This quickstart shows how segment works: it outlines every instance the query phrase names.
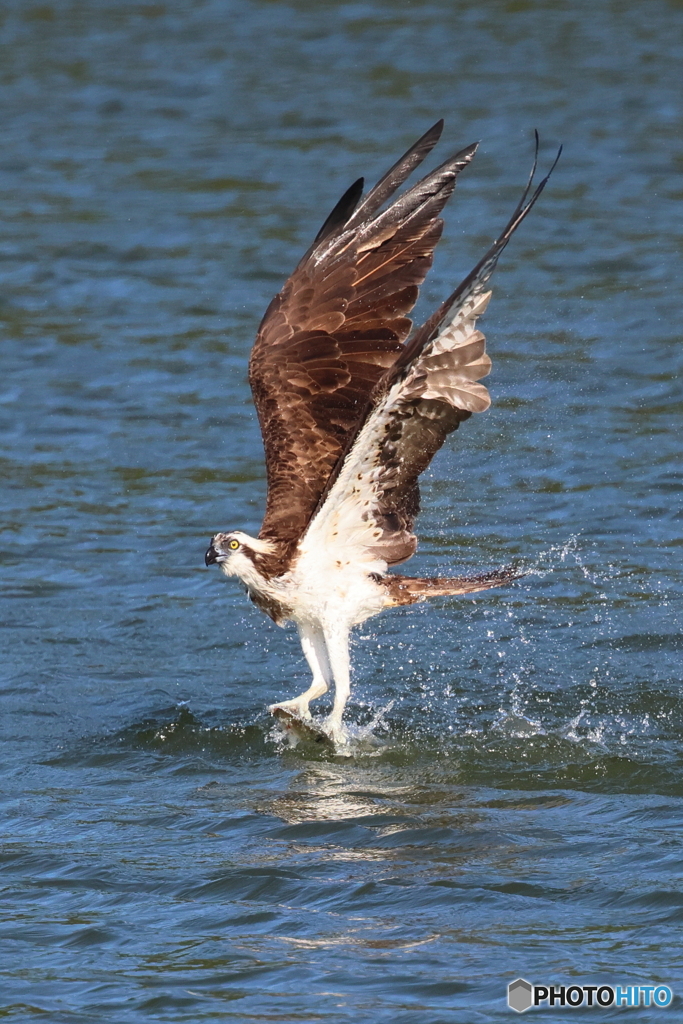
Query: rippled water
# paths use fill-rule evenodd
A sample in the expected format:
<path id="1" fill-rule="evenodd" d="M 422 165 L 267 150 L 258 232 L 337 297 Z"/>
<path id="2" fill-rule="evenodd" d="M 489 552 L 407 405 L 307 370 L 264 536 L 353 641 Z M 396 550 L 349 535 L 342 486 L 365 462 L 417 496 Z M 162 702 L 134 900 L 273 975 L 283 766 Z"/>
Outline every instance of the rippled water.
<path id="1" fill-rule="evenodd" d="M 680 4 L 532 0 L 308 2 L 6 0 L 0 15 L 1 207 L 2 650 L 2 1020 L 80 1022 L 255 1020 L 468 1024 L 511 1019 L 504 998 L 509 980 L 681 984 L 683 737 L 681 682 L 682 421 L 680 319 L 683 9 Z M 523 558 L 534 573 L 508 590 L 387 614 L 359 631 L 350 719 L 382 742 L 347 759 L 278 745 L 264 707 L 301 689 L 306 675 L 294 633 L 277 629 L 201 563 L 207 539 L 218 528 L 258 529 L 265 495 L 260 439 L 246 383 L 246 358 L 262 311 L 343 189 L 362 172 L 373 178 L 440 115 L 447 117 L 445 150 L 483 139 L 476 161 L 461 180 L 420 311 L 427 312 L 470 267 L 505 220 L 529 168 L 533 126 L 541 132 L 545 162 L 561 140 L 566 150 L 550 187 L 503 257 L 485 327 L 494 364 L 491 411 L 463 425 L 425 481 L 420 552 L 409 571 L 473 570 Z M 680 995 L 661 1019 L 682 1019 Z M 660 1018 L 660 1010 L 639 1010 L 632 1019 Z"/>

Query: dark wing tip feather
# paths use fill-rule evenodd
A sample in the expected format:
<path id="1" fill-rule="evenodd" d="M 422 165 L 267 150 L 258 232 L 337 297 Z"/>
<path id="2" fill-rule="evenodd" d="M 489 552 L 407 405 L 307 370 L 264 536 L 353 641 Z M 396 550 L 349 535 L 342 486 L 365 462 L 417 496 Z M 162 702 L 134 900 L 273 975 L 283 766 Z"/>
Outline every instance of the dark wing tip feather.
<path id="1" fill-rule="evenodd" d="M 419 138 L 379 180 L 363 199 L 350 220 L 349 227 L 356 226 L 376 212 L 383 204 L 400 186 L 431 151 L 439 140 L 444 126 L 444 120 L 440 119 Z"/>
<path id="2" fill-rule="evenodd" d="M 312 244 L 312 249 L 329 236 L 345 225 L 355 210 L 363 191 L 364 185 L 364 178 L 360 177 L 347 189 L 328 216 L 318 232 Z"/>
<path id="3" fill-rule="evenodd" d="M 535 151 L 531 172 L 521 197 L 511 217 L 501 233 L 472 271 L 417 332 L 400 354 L 390 374 L 392 381 L 403 368 L 410 364 L 436 336 L 446 316 L 459 300 L 463 300 L 469 289 L 478 285 L 483 286 L 490 277 L 497 263 L 499 257 L 514 232 L 531 210 L 543 191 L 559 160 L 563 150 L 561 144 L 550 168 L 529 197 L 538 163 L 539 137 L 535 129 Z"/>
<path id="4" fill-rule="evenodd" d="M 492 245 L 491 250 L 502 243 L 501 250 L 513 232 L 530 211 L 543 191 L 555 168 L 561 156 L 563 149 L 563 145 L 559 146 L 558 151 L 547 173 L 537 186 L 529 199 L 527 199 L 536 171 L 538 158 L 539 138 L 537 130 L 534 130 L 535 138 L 535 154 L 531 172 L 527 184 L 520 200 L 513 214 L 501 235 Z M 485 256 L 482 265 L 487 258 Z"/>
<path id="5" fill-rule="evenodd" d="M 452 155 L 441 164 L 418 181 L 382 212 L 373 219 L 366 221 L 361 230 L 369 233 L 381 231 L 387 226 L 393 223 L 405 222 L 408 216 L 424 214 L 431 200 L 440 195 L 440 205 L 431 211 L 434 217 L 443 207 L 453 191 L 458 174 L 468 165 L 476 153 L 479 143 L 474 143 Z M 349 223 L 356 222 L 357 213 Z"/>

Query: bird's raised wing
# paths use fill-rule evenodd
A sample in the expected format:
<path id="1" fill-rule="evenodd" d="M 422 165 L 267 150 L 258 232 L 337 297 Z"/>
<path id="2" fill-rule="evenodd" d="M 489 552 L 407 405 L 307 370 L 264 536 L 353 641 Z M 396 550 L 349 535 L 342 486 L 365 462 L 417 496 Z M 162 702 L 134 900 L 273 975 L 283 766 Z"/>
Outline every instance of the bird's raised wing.
<path id="1" fill-rule="evenodd" d="M 409 317 L 444 226 L 439 214 L 454 189 L 457 174 L 471 160 L 477 147 L 473 145 L 447 160 L 382 211 L 383 205 L 431 150 L 441 134 L 443 122 L 438 122 L 405 154 L 361 201 L 362 179 L 347 191 L 325 222 L 313 244 L 279 294 L 272 301 L 261 324 L 250 361 L 249 376 L 264 441 L 268 486 L 266 511 L 259 538 L 270 543 L 274 555 L 262 569 L 270 574 L 284 571 L 319 502 L 329 478 L 365 412 L 370 395 L 401 352 L 412 325 Z"/>
<path id="2" fill-rule="evenodd" d="M 505 229 L 476 267 L 402 350 L 371 396 L 364 423 L 347 443 L 347 451 L 333 470 L 317 511 L 300 545 L 304 557 L 325 558 L 363 563 L 380 573 L 412 556 L 418 544 L 412 528 L 419 508 L 418 478 L 450 433 L 474 412 L 482 412 L 491 405 L 488 390 L 477 381 L 490 372 L 491 362 L 485 351 L 485 340 L 475 324 L 486 308 L 491 294 L 485 288 L 501 253 L 515 229 L 531 210 L 559 159 L 559 153 L 550 170 L 530 196 L 536 160 L 525 191 Z"/>

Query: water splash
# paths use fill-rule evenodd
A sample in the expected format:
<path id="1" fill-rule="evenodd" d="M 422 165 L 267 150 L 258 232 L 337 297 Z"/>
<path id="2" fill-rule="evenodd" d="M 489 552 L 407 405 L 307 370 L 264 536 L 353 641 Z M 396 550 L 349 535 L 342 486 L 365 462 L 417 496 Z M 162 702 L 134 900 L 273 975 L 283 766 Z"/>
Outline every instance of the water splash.
<path id="1" fill-rule="evenodd" d="M 332 745 L 323 741 L 322 736 L 327 735 L 326 720 L 318 716 L 313 716 L 309 723 L 304 723 L 304 729 L 285 728 L 280 721 L 275 721 L 269 737 L 281 750 L 301 748 L 305 750 L 312 749 L 321 754 L 345 757 L 366 756 L 376 756 L 384 751 L 387 745 L 386 739 L 377 735 L 378 730 L 388 734 L 390 727 L 386 719 L 395 704 L 393 700 L 376 712 L 368 723 L 361 723 L 345 719 L 345 739 Z M 311 727 L 309 732 L 307 725 Z"/>

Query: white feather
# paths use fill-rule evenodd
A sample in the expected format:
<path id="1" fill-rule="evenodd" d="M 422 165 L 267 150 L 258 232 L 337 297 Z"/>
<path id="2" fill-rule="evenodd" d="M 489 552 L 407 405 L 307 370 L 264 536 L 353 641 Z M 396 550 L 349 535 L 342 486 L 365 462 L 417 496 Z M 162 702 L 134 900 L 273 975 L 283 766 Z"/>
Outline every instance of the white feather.
<path id="1" fill-rule="evenodd" d="M 404 403 L 421 399 L 440 399 L 457 408 L 472 412 L 484 411 L 491 404 L 487 389 L 476 382 L 476 378 L 488 374 L 492 363 L 484 351 L 484 337 L 476 328 L 476 320 L 486 309 L 492 292 L 471 295 L 452 315 L 438 335 L 424 350 L 403 379 L 396 383 L 371 414 L 362 429 L 322 507 L 310 524 L 299 545 L 300 557 L 296 565 L 306 572 L 336 572 L 340 566 L 356 566 L 359 573 L 387 572 L 387 563 L 373 554 L 373 546 L 383 534 L 373 518 L 382 487 L 386 485 L 386 471 L 380 461 L 382 445 L 395 415 Z"/>

